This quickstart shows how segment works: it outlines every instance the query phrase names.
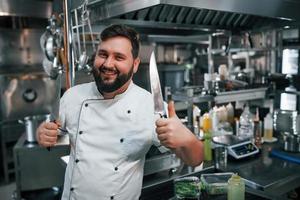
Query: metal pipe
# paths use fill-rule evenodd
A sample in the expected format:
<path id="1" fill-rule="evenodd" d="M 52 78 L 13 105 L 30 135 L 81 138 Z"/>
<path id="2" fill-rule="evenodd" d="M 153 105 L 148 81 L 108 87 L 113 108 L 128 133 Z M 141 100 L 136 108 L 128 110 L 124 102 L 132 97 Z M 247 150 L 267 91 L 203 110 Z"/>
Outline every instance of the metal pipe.
<path id="1" fill-rule="evenodd" d="M 67 61 L 66 72 L 68 77 L 67 80 L 67 88 L 74 86 L 75 80 L 75 65 L 73 57 L 74 57 L 72 46 L 72 41 L 73 43 L 72 36 L 72 24 L 70 10 L 71 4 L 71 0 L 64 0 L 64 20 L 65 24 L 64 28 L 65 34 L 64 32 L 65 46 L 65 55 L 67 59 Z"/>
<path id="2" fill-rule="evenodd" d="M 213 74 L 214 72 L 213 62 L 212 53 L 212 37 L 210 34 L 209 38 L 208 53 L 208 72 L 209 74 Z"/>
<path id="3" fill-rule="evenodd" d="M 81 50 L 80 37 L 79 28 L 78 23 L 79 25 L 78 20 L 78 16 L 77 9 L 74 10 L 75 20 L 75 25 L 76 31 L 77 41 L 78 47 L 77 45 L 78 49 L 78 56 L 79 54 L 78 58 L 79 60 L 79 56 L 82 54 Z"/>

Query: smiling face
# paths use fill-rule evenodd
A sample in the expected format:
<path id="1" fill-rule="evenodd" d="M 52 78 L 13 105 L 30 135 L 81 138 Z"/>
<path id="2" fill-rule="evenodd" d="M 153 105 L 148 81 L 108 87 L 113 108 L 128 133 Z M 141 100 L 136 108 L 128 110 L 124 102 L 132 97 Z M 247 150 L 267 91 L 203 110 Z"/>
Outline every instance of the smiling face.
<path id="1" fill-rule="evenodd" d="M 140 62 L 139 58 L 134 58 L 132 54 L 132 46 L 130 41 L 126 38 L 121 36 L 116 36 L 118 37 L 113 37 L 101 42 L 98 48 L 95 58 L 93 70 L 93 73 L 98 90 L 103 94 L 111 93 L 114 96 L 123 92 L 126 90 L 132 78 L 133 72 L 134 74 L 137 70 Z"/>

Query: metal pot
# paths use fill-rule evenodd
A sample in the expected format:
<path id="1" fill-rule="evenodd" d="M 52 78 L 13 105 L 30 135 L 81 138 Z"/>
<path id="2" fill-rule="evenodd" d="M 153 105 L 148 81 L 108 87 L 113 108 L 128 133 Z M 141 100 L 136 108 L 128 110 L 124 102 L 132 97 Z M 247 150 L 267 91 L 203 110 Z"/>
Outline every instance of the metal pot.
<path id="1" fill-rule="evenodd" d="M 296 133 L 297 115 L 297 111 L 280 110 L 279 108 L 279 110 L 275 110 L 274 115 L 274 129 L 275 131 L 283 133 L 284 132 L 292 133 Z"/>
<path id="2" fill-rule="evenodd" d="M 300 152 L 300 135 L 294 134 L 292 134 L 288 132 L 284 132 L 283 135 L 284 146 L 283 147 L 285 151 L 296 152 Z"/>

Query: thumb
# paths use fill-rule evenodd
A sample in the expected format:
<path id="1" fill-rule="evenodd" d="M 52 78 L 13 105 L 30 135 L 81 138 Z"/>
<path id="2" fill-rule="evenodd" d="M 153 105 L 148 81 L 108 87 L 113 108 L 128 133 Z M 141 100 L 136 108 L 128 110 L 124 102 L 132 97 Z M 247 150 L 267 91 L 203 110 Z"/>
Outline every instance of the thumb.
<path id="1" fill-rule="evenodd" d="M 177 117 L 175 109 L 174 101 L 169 101 L 168 105 L 168 109 L 169 117 Z"/>

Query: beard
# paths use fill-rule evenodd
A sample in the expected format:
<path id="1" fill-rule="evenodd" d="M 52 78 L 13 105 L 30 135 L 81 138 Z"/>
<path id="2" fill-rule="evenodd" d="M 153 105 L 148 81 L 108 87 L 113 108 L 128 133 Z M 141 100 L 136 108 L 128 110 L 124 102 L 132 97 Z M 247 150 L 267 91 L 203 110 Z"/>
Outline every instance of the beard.
<path id="1" fill-rule="evenodd" d="M 132 66 L 130 70 L 127 74 L 121 74 L 116 68 L 112 69 L 102 65 L 102 66 L 98 68 L 94 66 L 92 71 L 93 75 L 97 88 L 100 93 L 110 93 L 115 91 L 122 87 L 132 76 L 134 67 Z M 118 76 L 112 82 L 108 82 L 108 80 L 104 77 L 101 76 L 101 73 L 105 73 L 106 72 L 114 73 Z"/>

